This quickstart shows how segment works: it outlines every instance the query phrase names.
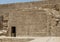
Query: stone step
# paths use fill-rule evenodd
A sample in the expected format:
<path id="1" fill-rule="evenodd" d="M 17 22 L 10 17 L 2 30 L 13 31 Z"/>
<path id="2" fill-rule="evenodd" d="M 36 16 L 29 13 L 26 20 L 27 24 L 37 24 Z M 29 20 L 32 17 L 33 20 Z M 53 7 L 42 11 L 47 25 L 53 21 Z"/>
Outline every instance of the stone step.
<path id="1" fill-rule="evenodd" d="M 28 39 L 27 37 L 27 39 L 15 38 L 2 38 L 1 40 L 0 38 L 0 42 L 27 42 L 32 40 L 33 39 Z"/>

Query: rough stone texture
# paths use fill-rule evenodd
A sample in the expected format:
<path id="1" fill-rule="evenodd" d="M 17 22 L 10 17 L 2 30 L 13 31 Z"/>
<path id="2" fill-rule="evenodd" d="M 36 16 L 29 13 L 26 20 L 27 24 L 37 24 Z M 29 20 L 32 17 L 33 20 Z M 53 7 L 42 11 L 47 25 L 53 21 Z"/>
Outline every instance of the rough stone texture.
<path id="1" fill-rule="evenodd" d="M 38 11 L 34 10 L 33 9 L 33 13 L 32 10 L 28 10 L 30 11 L 25 11 L 17 12 L 19 11 L 13 12 L 15 13 L 11 15 L 10 13 L 11 16 L 10 25 L 11 23 L 10 28 L 12 26 L 16 26 L 17 30 L 17 34 L 16 32 L 17 36 L 38 36 L 36 35 L 41 36 L 47 36 L 48 35 L 48 31 L 46 31 L 50 28 L 47 28 L 47 16 L 45 12 L 46 11 L 41 10 L 36 10 Z M 42 12 L 40 13 L 39 11 L 40 11 Z M 12 11 L 11 13 L 13 13 Z M 37 13 L 38 13 L 38 14 L 37 15 Z M 17 15 L 18 14 L 20 15 Z M 16 17 L 17 17 L 17 18 L 16 19 Z M 43 19 L 42 20 L 42 18 L 43 18 Z M 18 22 L 18 20 L 19 20 L 19 21 Z M 19 28 L 20 28 L 20 29 L 19 30 Z"/>
<path id="2" fill-rule="evenodd" d="M 10 4 L 0 5 L 0 12 L 1 16 L 4 16 L 4 20 L 8 20 L 7 24 L 3 24 L 7 26 L 6 27 L 9 27 L 7 28 L 8 30 L 7 34 L 8 32 L 8 36 L 11 36 L 11 27 L 14 26 L 16 27 L 16 35 L 19 36 L 60 36 L 60 30 L 59 32 L 60 29 L 56 29 L 60 27 L 55 26 L 52 28 L 53 25 L 55 25 L 55 21 L 56 22 L 54 18 L 50 15 L 49 16 L 50 11 L 49 13 L 44 10 L 43 9 L 47 8 L 46 9 L 48 8 L 52 10 L 53 9 L 59 12 L 60 8 L 60 5 L 59 7 L 60 4 L 54 4 L 49 3 L 49 5 L 46 1 L 44 2 L 39 3 L 41 2 L 34 2 L 26 3 L 22 3 Z M 3 28 L 7 29 L 5 27 Z M 40 8 L 42 7 L 42 9 Z M 6 14 L 6 18 L 5 16 Z M 52 14 L 52 13 L 51 12 L 51 14 Z M 54 14 L 55 14 L 55 13 L 54 12 Z M 48 15 L 47 16 L 47 14 L 48 14 Z M 58 33 L 57 34 L 57 32 L 58 32 Z"/>

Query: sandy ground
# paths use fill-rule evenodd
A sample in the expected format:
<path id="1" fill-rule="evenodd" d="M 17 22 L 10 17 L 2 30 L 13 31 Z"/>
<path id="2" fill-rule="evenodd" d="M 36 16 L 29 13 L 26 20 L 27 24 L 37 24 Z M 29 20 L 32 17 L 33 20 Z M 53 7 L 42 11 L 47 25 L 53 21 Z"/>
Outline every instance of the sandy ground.
<path id="1" fill-rule="evenodd" d="M 60 37 L 41 37 L 40 38 L 36 38 L 33 40 L 29 42 L 60 42 Z"/>
<path id="2" fill-rule="evenodd" d="M 28 39 L 26 38 L 31 39 L 33 40 L 29 41 L 30 42 L 60 42 L 60 37 L 0 37 L 0 39 L 6 38 L 9 39 L 7 38 L 12 38 L 16 39 L 14 38 L 19 39 Z"/>

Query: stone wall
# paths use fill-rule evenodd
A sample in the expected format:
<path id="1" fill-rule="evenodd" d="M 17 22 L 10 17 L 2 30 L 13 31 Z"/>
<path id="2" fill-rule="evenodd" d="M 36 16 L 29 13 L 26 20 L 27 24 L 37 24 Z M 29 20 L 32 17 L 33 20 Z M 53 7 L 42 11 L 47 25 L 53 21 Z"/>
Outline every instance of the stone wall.
<path id="1" fill-rule="evenodd" d="M 36 2 L 33 2 L 29 3 L 22 3 L 12 4 L 0 5 L 0 14 L 4 16 L 7 14 L 9 15 L 7 15 L 8 17 L 9 18 L 5 17 L 5 19 L 8 19 L 8 36 L 11 36 L 11 30 L 12 26 L 15 26 L 16 28 L 16 35 L 19 36 L 36 36 L 34 37 L 39 36 L 52 36 L 50 35 L 57 36 L 59 33 L 58 34 L 56 33 L 53 35 L 54 32 L 51 34 L 51 29 L 50 31 L 51 25 L 51 23 L 50 23 L 52 19 L 52 16 L 46 15 L 50 13 L 47 13 L 47 12 L 43 10 L 45 8 L 54 9 L 55 7 L 55 4 L 49 4 L 45 3 L 45 5 L 43 1 L 43 3 L 38 2 L 34 3 Z M 59 5 L 58 3 L 58 7 L 60 7 Z M 56 30 L 58 29 L 53 28 Z M 42 7 L 43 9 L 40 8 Z M 57 9 L 55 9 L 55 10 L 56 10 Z M 54 21 L 53 20 L 53 22 L 54 22 Z"/>
<path id="2" fill-rule="evenodd" d="M 23 10 L 23 8 L 20 12 L 20 10 L 18 11 L 14 10 L 14 12 L 10 12 L 13 14 L 10 14 L 10 22 L 9 20 L 10 24 L 10 26 L 9 24 L 10 28 L 13 26 L 15 26 L 17 31 L 15 32 L 17 32 L 16 35 L 19 36 L 38 36 L 36 35 L 41 36 L 45 36 L 49 35 L 48 32 L 49 28 L 47 28 L 47 13 L 46 15 L 45 11 L 41 10 L 36 10 L 38 9 L 34 10 L 36 9 L 31 10 L 27 9 Z M 12 9 L 12 11 L 13 11 L 13 10 Z M 32 11 L 33 11 L 33 12 L 32 13 Z M 41 12 L 40 13 L 40 11 L 41 11 Z M 43 18 L 43 19 L 42 20 L 42 18 Z"/>

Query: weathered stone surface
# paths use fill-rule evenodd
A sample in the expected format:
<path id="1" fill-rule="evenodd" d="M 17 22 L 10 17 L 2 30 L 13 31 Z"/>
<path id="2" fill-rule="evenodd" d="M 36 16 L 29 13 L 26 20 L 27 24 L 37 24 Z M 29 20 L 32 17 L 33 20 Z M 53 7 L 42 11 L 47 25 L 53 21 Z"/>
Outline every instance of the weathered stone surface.
<path id="1" fill-rule="evenodd" d="M 57 11 L 59 12 L 60 8 L 59 8 L 60 6 L 59 6 L 60 4 L 51 4 L 51 3 L 49 4 L 47 2 L 42 2 L 41 4 L 40 2 L 30 2 L 30 3 L 16 3 L 16 4 L 6 4 L 6 5 L 0 5 L 0 14 L 1 16 L 4 16 L 4 20 L 7 20 L 7 22 L 6 21 L 4 21 L 3 25 L 4 25 L 4 29 L 6 27 L 8 28 L 6 30 L 8 30 L 8 32 L 7 32 L 8 36 L 11 36 L 11 28 L 12 28 L 12 26 L 15 26 L 16 27 L 16 36 L 59 36 L 60 35 L 60 31 L 57 28 L 59 28 L 59 27 L 53 25 L 56 25 L 56 21 L 55 20 L 56 20 L 55 18 L 57 17 L 52 16 L 55 14 L 55 15 L 59 13 L 55 13 Z M 53 13 L 53 15 L 48 15 Z M 47 10 L 44 10 L 44 9 L 47 9 Z M 8 24 L 5 24 L 5 22 Z M 50 9 L 50 11 L 48 9 Z M 54 12 L 55 9 L 55 12 Z M 48 11 L 48 12 L 47 12 Z M 58 24 L 59 25 L 59 24 Z M 54 26 L 54 27 L 53 26 Z M 52 27 L 53 27 L 53 28 Z M 57 33 L 58 32 L 58 33 Z"/>

